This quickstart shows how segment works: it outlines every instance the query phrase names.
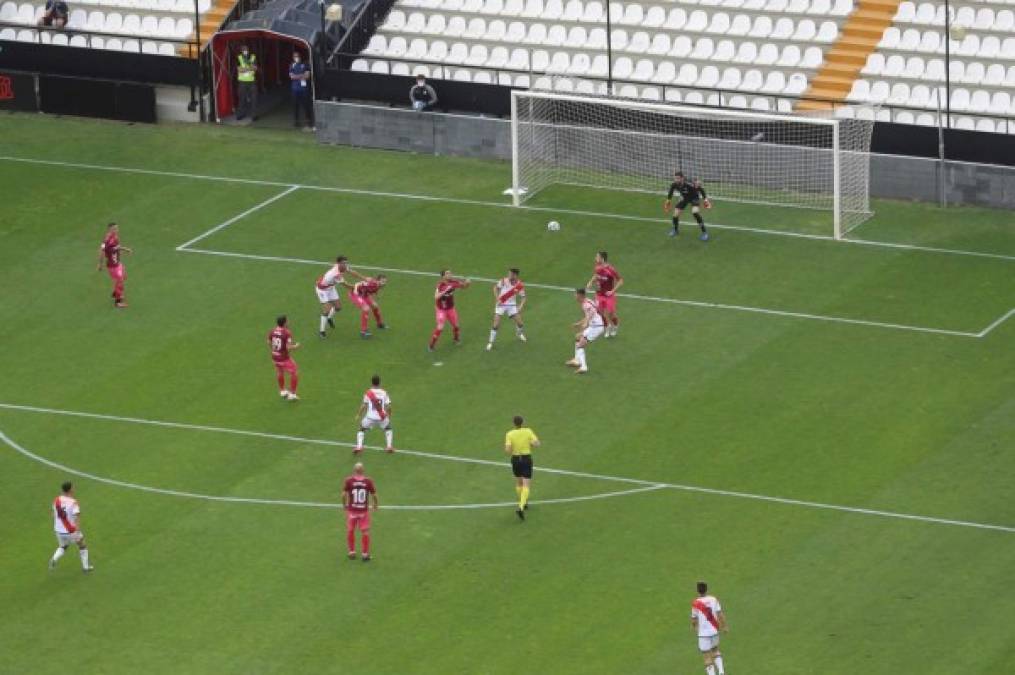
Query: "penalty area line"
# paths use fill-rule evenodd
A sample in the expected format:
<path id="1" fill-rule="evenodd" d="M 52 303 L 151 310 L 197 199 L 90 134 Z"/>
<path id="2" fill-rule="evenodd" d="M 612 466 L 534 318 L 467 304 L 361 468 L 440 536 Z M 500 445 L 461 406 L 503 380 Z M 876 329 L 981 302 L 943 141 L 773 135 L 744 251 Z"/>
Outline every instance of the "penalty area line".
<path id="1" fill-rule="evenodd" d="M 292 185 L 287 189 L 280 193 L 270 198 L 265 200 L 235 216 L 217 225 L 180 245 L 176 247 L 176 251 L 184 251 L 190 246 L 200 241 L 267 206 L 281 199 L 295 191 L 301 188 L 297 185 Z"/>
<path id="2" fill-rule="evenodd" d="M 1010 526 L 834 504 L 706 487 L 597 474 L 586 472 L 540 467 L 541 472 L 637 485 L 639 488 L 573 498 L 562 498 L 555 503 L 566 501 L 582 501 L 666 489 L 815 509 L 861 515 L 975 529 L 1015 533 L 1015 527 Z M 145 419 L 7 403 L 0 403 L 0 409 L 103 420 L 199 431 L 229 434 L 311 444 L 353 448 L 353 444 L 324 439 L 314 439 L 295 436 L 166 421 Z M 213 500 L 259 503 L 253 498 L 207 496 L 155 488 L 148 488 L 79 472 L 77 475 L 109 483 L 153 492 Z M 439 454 L 412 450 L 400 450 L 398 454 L 505 468 L 504 462 Z M 19 446 L 0 430 L 0 440 L 22 455 L 57 469 L 68 471 L 74 470 L 32 453 Z M 277 500 L 272 503 L 302 506 L 335 507 L 331 504 Z M 463 504 L 425 507 L 431 509 L 467 508 Z M 364 446 L 375 451 L 382 451 L 380 447 Z M 489 506 L 512 505 L 513 501 Z"/>

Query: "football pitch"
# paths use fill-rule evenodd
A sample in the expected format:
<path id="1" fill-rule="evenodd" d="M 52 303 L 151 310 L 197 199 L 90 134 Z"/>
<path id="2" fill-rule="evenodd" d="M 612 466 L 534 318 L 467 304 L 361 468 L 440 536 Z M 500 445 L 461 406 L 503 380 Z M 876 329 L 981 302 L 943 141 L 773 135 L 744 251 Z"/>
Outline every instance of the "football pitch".
<path id="1" fill-rule="evenodd" d="M 834 242 L 822 215 L 717 202 L 707 214 L 713 239 L 702 243 L 689 216 L 672 240 L 657 197 L 554 187 L 520 210 L 508 206 L 506 163 L 316 146 L 311 138 L 283 131 L 181 126 L 150 127 L 3 113 L 0 117 L 0 337 L 0 507 L 4 512 L 0 553 L 0 673 L 64 673 L 664 674 L 704 672 L 687 616 L 696 580 L 706 580 L 725 608 L 731 629 L 721 646 L 732 675 L 1015 673 L 1015 349 L 1015 213 L 880 201 L 850 242 Z M 384 437 L 372 430 L 363 460 L 378 489 L 371 563 L 346 560 L 340 489 L 352 465 L 359 399 L 376 372 L 393 399 L 396 455 L 377 451 Z M 588 347 L 590 374 L 578 377 L 563 363 L 573 354 L 574 289 L 590 279 L 595 251 L 605 249 L 625 280 L 618 303 L 620 335 Z M 390 328 L 361 340 L 358 315 L 347 300 L 328 339 L 318 339 L 314 281 L 339 253 L 357 270 L 390 276 L 378 299 Z M 65 479 L 74 480 L 95 572 L 84 576 L 72 552 L 50 573 L 45 565 L 55 546 L 48 505 Z M 528 518 L 520 523 L 502 437 L 519 413 L 541 438 Z M 492 312 L 492 281 L 519 266 L 528 291 L 525 344 L 504 324 L 493 351 L 484 351 Z M 264 336 L 283 312 L 299 342 L 300 402 L 280 401 Z M 448 331 L 428 354 L 437 271 L 446 267 L 475 283 L 456 295 L 464 341 L 453 347 Z M 134 254 L 126 257 L 128 310 L 112 309 L 109 277 L 95 269 L 97 247 L 111 219 Z"/>

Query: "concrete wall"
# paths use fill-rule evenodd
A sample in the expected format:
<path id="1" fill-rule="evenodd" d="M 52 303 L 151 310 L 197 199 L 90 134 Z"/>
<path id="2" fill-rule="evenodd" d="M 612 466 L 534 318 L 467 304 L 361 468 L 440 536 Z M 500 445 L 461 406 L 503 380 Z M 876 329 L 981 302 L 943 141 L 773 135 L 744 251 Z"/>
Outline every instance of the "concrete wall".
<path id="1" fill-rule="evenodd" d="M 323 143 L 408 151 L 431 154 L 511 160 L 510 121 L 497 118 L 417 112 L 399 108 L 316 101 L 317 139 Z M 928 159 L 890 155 L 871 155 L 871 197 L 935 202 L 939 201 L 940 162 Z M 1015 209 L 1015 168 L 948 161 L 944 167 L 948 203 Z"/>

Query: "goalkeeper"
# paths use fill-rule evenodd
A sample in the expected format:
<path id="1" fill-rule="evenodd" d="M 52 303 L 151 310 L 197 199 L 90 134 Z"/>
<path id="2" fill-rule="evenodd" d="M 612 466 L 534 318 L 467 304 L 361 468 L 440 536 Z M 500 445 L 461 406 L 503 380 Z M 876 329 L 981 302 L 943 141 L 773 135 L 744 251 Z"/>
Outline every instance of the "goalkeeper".
<path id="1" fill-rule="evenodd" d="M 691 211 L 701 230 L 700 239 L 708 242 L 709 237 L 704 220 L 700 212 L 699 204 L 707 209 L 711 208 L 711 204 L 701 183 L 697 178 L 689 182 L 681 170 L 674 173 L 674 180 L 670 186 L 667 198 L 664 204 L 664 211 L 668 213 L 672 207 L 672 222 L 673 226 L 669 234 L 673 238 L 679 234 L 679 218 L 686 206 L 691 205 Z M 679 194 L 680 199 L 674 206 L 672 201 L 675 193 Z"/>

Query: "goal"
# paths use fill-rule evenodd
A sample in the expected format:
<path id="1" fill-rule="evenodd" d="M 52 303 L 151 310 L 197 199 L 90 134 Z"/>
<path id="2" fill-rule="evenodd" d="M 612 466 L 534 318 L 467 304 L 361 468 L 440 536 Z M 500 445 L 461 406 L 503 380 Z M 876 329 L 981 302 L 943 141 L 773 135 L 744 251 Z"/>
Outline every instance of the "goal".
<path id="1" fill-rule="evenodd" d="M 834 238 L 839 239 L 871 216 L 869 201 L 869 150 L 874 120 L 776 114 L 516 90 L 512 92 L 512 190 L 516 207 L 552 184 L 663 194 L 675 169 L 701 179 L 710 198 L 787 208 L 811 209 L 829 212 Z"/>

